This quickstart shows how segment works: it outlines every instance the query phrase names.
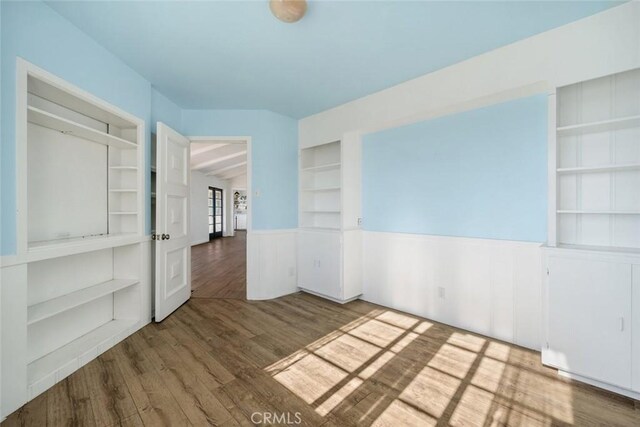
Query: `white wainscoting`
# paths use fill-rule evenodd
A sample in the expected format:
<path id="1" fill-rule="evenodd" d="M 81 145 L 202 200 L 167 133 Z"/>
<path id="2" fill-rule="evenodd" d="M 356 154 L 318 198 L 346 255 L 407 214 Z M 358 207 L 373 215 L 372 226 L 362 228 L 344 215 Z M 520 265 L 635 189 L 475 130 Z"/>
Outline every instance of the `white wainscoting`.
<path id="1" fill-rule="evenodd" d="M 263 230 L 247 232 L 247 299 L 252 300 L 260 300 L 271 299 L 297 292 L 296 245 L 296 229 L 284 229 L 282 230 Z"/>
<path id="2" fill-rule="evenodd" d="M 364 265 L 364 300 L 410 313 L 537 350 L 541 349 L 541 301 L 542 277 L 541 244 L 535 243 L 364 231 L 363 235 Z"/>

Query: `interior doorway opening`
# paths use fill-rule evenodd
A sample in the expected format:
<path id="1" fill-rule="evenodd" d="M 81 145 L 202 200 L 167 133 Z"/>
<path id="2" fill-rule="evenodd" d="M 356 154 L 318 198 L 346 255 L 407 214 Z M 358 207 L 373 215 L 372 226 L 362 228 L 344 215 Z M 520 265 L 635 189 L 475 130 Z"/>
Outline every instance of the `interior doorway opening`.
<path id="1" fill-rule="evenodd" d="M 251 209 L 249 185 L 249 139 L 241 137 L 236 138 L 222 137 L 190 137 L 191 145 L 191 258 L 192 298 L 221 298 L 246 299 L 247 256 L 246 237 Z"/>

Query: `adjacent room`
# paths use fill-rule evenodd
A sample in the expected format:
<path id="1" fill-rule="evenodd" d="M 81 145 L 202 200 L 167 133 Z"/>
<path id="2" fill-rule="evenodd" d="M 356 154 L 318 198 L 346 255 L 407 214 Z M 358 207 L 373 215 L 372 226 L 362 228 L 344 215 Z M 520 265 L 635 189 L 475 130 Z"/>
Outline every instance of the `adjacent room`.
<path id="1" fill-rule="evenodd" d="M 191 281 L 192 297 L 246 299 L 246 274 L 247 174 L 247 141 L 240 139 L 216 139 L 208 141 L 201 139 L 191 141 L 191 181 L 190 185 L 191 239 L 191 266 L 192 274 Z"/>
<path id="2" fill-rule="evenodd" d="M 124 1 L 0 0 L 0 422 L 2 426 L 533 426 L 640 426 L 640 1 L 578 0 L 415 1 L 249 0 Z"/>

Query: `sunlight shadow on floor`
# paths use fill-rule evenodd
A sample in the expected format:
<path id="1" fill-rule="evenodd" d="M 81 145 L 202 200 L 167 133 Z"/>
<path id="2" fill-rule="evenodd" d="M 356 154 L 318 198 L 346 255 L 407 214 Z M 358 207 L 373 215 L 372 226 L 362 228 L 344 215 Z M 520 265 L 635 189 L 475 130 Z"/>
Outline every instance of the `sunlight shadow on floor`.
<path id="1" fill-rule="evenodd" d="M 356 413 L 355 423 L 359 425 L 434 425 L 446 418 L 448 425 L 481 425 L 504 424 L 550 425 L 556 423 L 573 424 L 572 393 L 569 385 L 548 378 L 522 365 L 521 355 L 508 345 L 465 332 L 449 332 L 444 336 L 444 328 L 419 318 L 383 309 L 372 311 L 328 334 L 265 369 L 273 378 L 314 408 L 319 415 Z M 553 387 L 554 404 L 549 407 L 546 397 L 526 392 L 534 382 L 537 390 Z M 547 382 L 540 388 L 540 381 Z"/>

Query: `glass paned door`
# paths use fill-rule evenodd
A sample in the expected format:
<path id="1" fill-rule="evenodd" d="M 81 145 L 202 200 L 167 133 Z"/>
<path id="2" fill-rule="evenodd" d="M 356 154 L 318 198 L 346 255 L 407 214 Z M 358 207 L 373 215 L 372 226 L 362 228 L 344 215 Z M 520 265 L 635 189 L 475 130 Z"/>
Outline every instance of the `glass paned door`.
<path id="1" fill-rule="evenodd" d="M 210 240 L 217 237 L 222 237 L 223 225 L 223 190 L 213 187 L 209 187 L 208 192 L 208 223 Z"/>

